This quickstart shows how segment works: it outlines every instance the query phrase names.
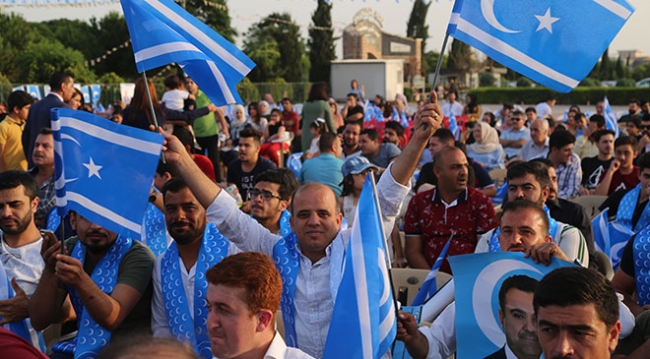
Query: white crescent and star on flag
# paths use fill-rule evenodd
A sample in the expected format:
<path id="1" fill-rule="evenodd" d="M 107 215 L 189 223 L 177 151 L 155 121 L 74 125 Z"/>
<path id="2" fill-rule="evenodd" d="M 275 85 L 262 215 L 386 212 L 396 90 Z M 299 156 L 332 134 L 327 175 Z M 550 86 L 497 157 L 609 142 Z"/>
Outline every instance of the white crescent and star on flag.
<path id="1" fill-rule="evenodd" d="M 513 30 L 508 28 L 499 22 L 496 18 L 494 7 L 495 0 L 481 0 L 481 11 L 483 16 L 490 26 L 502 32 L 513 34 L 519 33 L 523 30 Z M 551 8 L 549 7 L 544 15 L 534 15 L 539 22 L 536 32 L 543 30 L 547 30 L 551 35 L 553 32 L 553 24 L 561 19 L 551 15 Z"/>

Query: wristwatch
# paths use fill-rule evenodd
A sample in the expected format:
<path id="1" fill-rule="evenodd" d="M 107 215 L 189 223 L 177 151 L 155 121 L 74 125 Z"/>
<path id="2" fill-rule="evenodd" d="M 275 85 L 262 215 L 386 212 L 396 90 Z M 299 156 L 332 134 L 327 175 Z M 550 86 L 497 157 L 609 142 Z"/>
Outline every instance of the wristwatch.
<path id="1" fill-rule="evenodd" d="M 156 201 L 157 197 L 157 193 L 154 191 L 152 191 L 151 195 L 150 195 L 148 200 L 150 203 L 154 203 Z"/>

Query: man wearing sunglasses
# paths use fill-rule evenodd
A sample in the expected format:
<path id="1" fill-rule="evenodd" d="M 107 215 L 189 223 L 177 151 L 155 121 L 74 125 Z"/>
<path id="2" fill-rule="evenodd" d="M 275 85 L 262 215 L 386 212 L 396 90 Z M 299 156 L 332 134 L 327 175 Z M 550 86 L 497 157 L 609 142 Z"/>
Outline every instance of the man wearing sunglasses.
<path id="1" fill-rule="evenodd" d="M 508 160 L 520 155 L 522 146 L 531 139 L 530 134 L 530 130 L 524 126 L 525 120 L 524 114 L 521 111 L 517 110 L 511 114 L 512 127 L 502 132 L 499 142 L 503 147 Z"/>

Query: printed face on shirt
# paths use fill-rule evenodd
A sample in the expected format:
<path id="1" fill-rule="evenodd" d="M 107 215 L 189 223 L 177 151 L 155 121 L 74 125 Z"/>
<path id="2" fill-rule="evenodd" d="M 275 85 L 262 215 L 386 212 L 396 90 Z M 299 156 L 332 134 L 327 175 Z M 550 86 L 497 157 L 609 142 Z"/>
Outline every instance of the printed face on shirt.
<path id="1" fill-rule="evenodd" d="M 22 233 L 29 227 L 33 220 L 33 214 L 35 213 L 38 203 L 37 197 L 30 201 L 29 197 L 25 193 L 25 188 L 22 184 L 14 188 L 0 190 L 0 228 L 5 234 L 16 235 Z"/>
<path id="2" fill-rule="evenodd" d="M 258 313 L 251 313 L 245 300 L 247 296 L 246 289 L 226 286 L 209 284 L 206 299 L 209 312 L 207 322 L 207 326 L 213 355 L 223 359 L 236 358 L 247 354 L 259 345 L 254 339 L 268 326 L 260 319 L 262 312 L 267 310 L 263 310 Z"/>
<path id="3" fill-rule="evenodd" d="M 167 229 L 178 245 L 186 245 L 201 240 L 203 236 L 206 226 L 206 217 L 205 210 L 190 190 L 189 188 L 183 188 L 177 192 L 167 191 L 164 196 L 165 212 L 165 218 Z"/>
<path id="4" fill-rule="evenodd" d="M 536 318 L 534 313 L 533 300 L 534 293 L 525 292 L 516 288 L 512 288 L 505 294 L 505 308 L 499 309 L 499 316 L 503 330 L 506 336 L 506 341 L 511 350 L 520 358 L 531 357 L 538 358 L 542 351 L 537 337 Z"/>
<path id="5" fill-rule="evenodd" d="M 503 214 L 500 223 L 500 232 L 498 238 L 502 251 L 515 252 L 523 252 L 530 247 L 537 244 L 552 241 L 544 227 L 544 222 L 539 213 L 530 209 L 524 209 L 519 211 L 508 211 Z"/>
<path id="6" fill-rule="evenodd" d="M 302 253 L 309 257 L 321 257 L 325 255 L 325 250 L 336 237 L 340 227 L 342 219 L 342 215 L 338 209 L 338 200 L 335 193 L 327 186 L 320 184 L 309 184 L 298 189 L 294 196 L 293 205 L 293 211 L 290 220 L 291 226 L 293 231 L 296 235 L 301 248 Z"/>
<path id="7" fill-rule="evenodd" d="M 70 218 L 72 228 L 76 230 L 81 243 L 84 244 L 89 252 L 99 254 L 104 253 L 109 250 L 117 238 L 117 234 L 93 223 L 77 213 L 74 213 Z"/>
<path id="8" fill-rule="evenodd" d="M 635 149 L 630 145 L 621 145 L 615 148 L 615 159 L 621 163 L 621 168 L 631 168 L 633 165 L 633 161 L 636 155 Z"/>
<path id="9" fill-rule="evenodd" d="M 571 305 L 564 307 L 553 305 L 538 308 L 537 316 L 539 341 L 541 345 L 545 358 L 551 359 L 562 358 L 576 358 L 603 359 L 610 358 L 610 353 L 617 347 L 620 330 L 620 321 L 610 328 L 600 319 L 594 303 L 578 305 Z"/>

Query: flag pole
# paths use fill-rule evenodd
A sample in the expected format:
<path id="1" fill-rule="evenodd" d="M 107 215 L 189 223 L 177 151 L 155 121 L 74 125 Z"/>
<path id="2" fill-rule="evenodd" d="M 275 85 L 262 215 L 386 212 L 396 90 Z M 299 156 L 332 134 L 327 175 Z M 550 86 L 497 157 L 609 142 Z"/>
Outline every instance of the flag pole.
<path id="1" fill-rule="evenodd" d="M 384 242 L 384 257 L 388 271 L 389 282 L 392 294 L 393 302 L 394 307 L 397 318 L 399 318 L 399 307 L 393 283 L 392 270 L 392 264 L 388 255 L 388 242 L 384 230 L 383 225 L 380 225 L 380 232 Z M 373 199 L 375 200 L 378 211 L 380 224 L 383 217 L 381 212 L 381 208 L 379 204 L 378 195 L 375 181 L 374 172 L 370 170 L 369 175 L 371 179 L 373 192 Z"/>
<path id="2" fill-rule="evenodd" d="M 432 91 L 436 91 L 436 85 L 439 74 L 441 67 L 444 54 L 447 44 L 449 36 L 448 32 L 446 34 L 443 41 L 443 42 L 440 54 L 438 59 L 433 77 L 432 86 Z"/>
<path id="3" fill-rule="evenodd" d="M 148 85 L 148 80 L 146 75 L 146 71 L 142 71 L 142 75 L 144 82 L 145 88 L 149 103 L 149 107 L 153 121 L 154 126 L 155 126 L 157 130 L 159 126 L 155 112 L 150 91 Z"/>

